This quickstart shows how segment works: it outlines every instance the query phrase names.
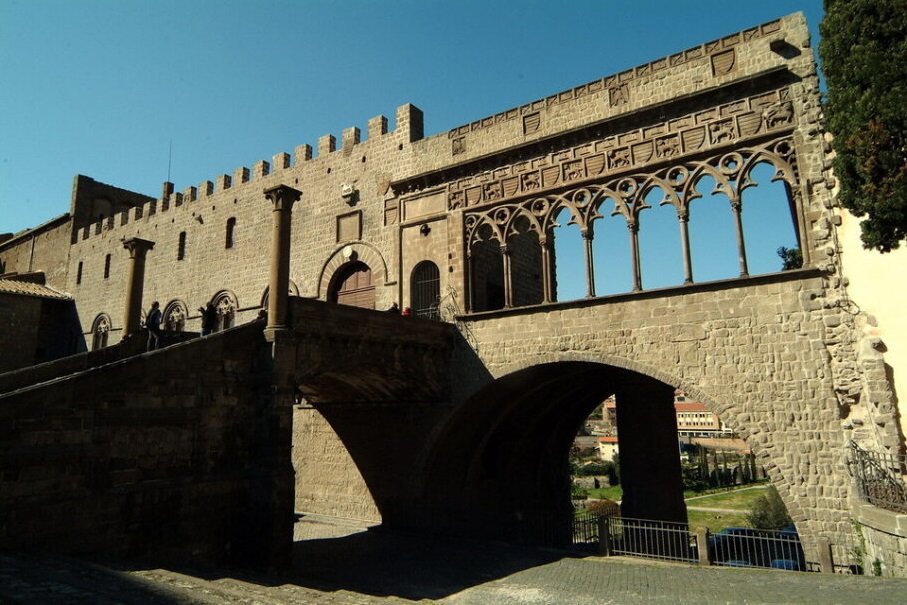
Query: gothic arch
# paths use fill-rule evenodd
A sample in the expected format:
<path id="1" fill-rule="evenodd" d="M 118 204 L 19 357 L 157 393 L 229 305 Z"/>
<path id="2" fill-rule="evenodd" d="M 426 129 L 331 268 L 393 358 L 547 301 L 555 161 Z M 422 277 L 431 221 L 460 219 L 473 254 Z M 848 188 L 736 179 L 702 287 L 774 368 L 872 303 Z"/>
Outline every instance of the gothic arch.
<path id="1" fill-rule="evenodd" d="M 91 350 L 97 350 L 108 346 L 108 341 L 109 333 L 112 328 L 112 322 L 110 316 L 105 312 L 101 312 L 94 320 L 91 327 L 92 341 L 92 345 Z"/>
<path id="2" fill-rule="evenodd" d="M 771 180 L 785 182 L 796 211 L 792 212 L 793 226 L 798 238 L 802 238 L 803 221 L 796 197 L 796 157 L 792 139 L 788 134 L 756 146 L 691 158 L 682 159 L 648 172 L 628 172 L 609 175 L 594 182 L 579 183 L 550 193 L 505 201 L 496 205 L 488 204 L 465 213 L 463 225 L 467 256 L 467 270 L 470 276 L 478 270 L 472 248 L 481 242 L 496 242 L 504 254 L 504 292 L 513 292 L 513 275 L 507 262 L 507 247 L 513 238 L 530 231 L 538 232 L 543 279 L 544 302 L 550 302 L 557 272 L 547 248 L 558 214 L 565 208 L 569 209 L 569 224 L 577 224 L 584 238 L 588 296 L 596 296 L 594 284 L 594 227 L 596 220 L 603 218 L 603 206 L 610 200 L 614 205 L 611 215 L 623 215 L 629 229 L 633 291 L 642 291 L 640 232 L 651 235 L 640 223 L 640 211 L 656 206 L 672 205 L 675 209 L 680 232 L 678 255 L 682 263 L 682 284 L 694 283 L 688 222 L 690 202 L 704 195 L 696 189 L 706 175 L 715 181 L 713 192 L 727 195 L 733 214 L 739 272 L 740 277 L 749 276 L 741 212 L 741 198 L 743 190 L 756 184 L 750 175 L 757 166 L 767 162 L 776 170 Z M 505 294 L 505 307 L 515 306 L 516 300 Z M 471 303 L 481 298 L 471 291 L 468 299 Z M 485 310 L 471 304 L 467 311 Z"/>
<path id="3" fill-rule="evenodd" d="M 332 278 L 339 268 L 351 261 L 357 260 L 371 267 L 374 283 L 388 285 L 390 278 L 387 265 L 383 257 L 377 249 L 370 245 L 362 242 L 356 242 L 341 246 L 334 250 L 323 266 L 319 276 L 318 287 L 316 294 L 317 298 L 324 300 L 327 295 Z"/>
<path id="4" fill-rule="evenodd" d="M 239 308 L 238 300 L 233 292 L 228 290 L 222 290 L 213 296 L 212 301 L 218 313 L 218 325 L 215 331 L 219 331 L 230 328 L 234 326 L 236 313 Z"/>
<path id="5" fill-rule="evenodd" d="M 177 299 L 169 302 L 165 307 L 163 313 L 163 329 L 170 330 L 176 332 L 182 332 L 185 328 L 186 321 L 188 317 L 188 307 L 184 301 Z"/>

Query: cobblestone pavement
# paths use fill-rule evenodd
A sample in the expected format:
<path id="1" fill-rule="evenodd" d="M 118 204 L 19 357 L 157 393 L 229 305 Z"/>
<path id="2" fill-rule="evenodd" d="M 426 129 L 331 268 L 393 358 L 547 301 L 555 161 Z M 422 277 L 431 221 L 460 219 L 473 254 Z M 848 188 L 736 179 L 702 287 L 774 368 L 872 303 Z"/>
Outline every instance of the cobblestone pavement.
<path id="1" fill-rule="evenodd" d="M 27 604 L 234 604 L 277 605 L 300 604 L 362 605 L 414 603 L 437 603 L 445 605 L 508 605 L 563 604 L 567 605 L 682 604 L 901 604 L 907 601 L 907 579 L 898 579 L 677 565 L 613 558 L 569 556 L 562 552 L 469 542 L 444 542 L 377 531 L 354 533 L 351 527 L 347 536 L 310 539 L 296 544 L 294 570 L 281 575 L 260 576 L 244 573 L 155 568 L 16 553 L 0 553 L 0 603 Z M 324 533 L 313 525 L 296 533 Z"/>

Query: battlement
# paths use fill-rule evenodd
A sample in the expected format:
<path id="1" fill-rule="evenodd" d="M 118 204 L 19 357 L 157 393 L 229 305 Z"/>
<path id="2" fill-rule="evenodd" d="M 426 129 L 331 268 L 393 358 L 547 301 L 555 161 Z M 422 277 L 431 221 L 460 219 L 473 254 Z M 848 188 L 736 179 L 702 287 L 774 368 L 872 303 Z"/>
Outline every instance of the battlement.
<path id="1" fill-rule="evenodd" d="M 761 25 L 746 29 L 677 53 L 581 85 L 472 122 L 452 129 L 447 133 L 450 138 L 479 130 L 504 122 L 522 118 L 543 109 L 563 103 L 569 102 L 592 93 L 608 91 L 612 102 L 619 100 L 622 88 L 630 81 L 654 75 L 663 70 L 679 66 L 712 56 L 717 52 L 729 50 L 738 45 L 758 38 L 775 37 L 783 30 L 783 19 L 777 19 Z M 801 13 L 799 18 L 805 23 Z"/>
<path id="2" fill-rule="evenodd" d="M 110 190 L 124 192 L 133 201 L 126 207 L 121 205 L 106 212 L 85 211 L 80 224 L 74 224 L 72 241 L 86 240 L 93 235 L 98 235 L 110 229 L 143 219 L 247 185 L 256 184 L 267 177 L 292 168 L 302 168 L 306 163 L 326 159 L 331 154 L 338 150 L 336 136 L 325 133 L 317 142 L 317 156 L 313 156 L 313 147 L 307 143 L 296 147 L 293 155 L 283 151 L 274 155 L 271 162 L 263 160 L 254 163 L 251 170 L 243 166 L 194 186 L 187 187 L 176 193 L 174 183 L 163 182 L 160 197 L 156 199 L 101 184 Z M 362 141 L 359 127 L 350 127 L 343 130 L 341 137 L 341 149 L 348 154 L 357 146 L 380 142 L 386 135 L 393 135 L 395 141 L 413 142 L 424 138 L 424 117 L 422 111 L 410 103 L 396 108 L 396 128 L 389 133 L 387 118 L 382 114 L 369 119 L 367 128 L 368 138 Z M 80 184 L 83 189 L 94 179 L 79 176 L 74 187 L 74 200 Z M 98 220 L 90 221 L 90 216 L 100 216 Z"/>

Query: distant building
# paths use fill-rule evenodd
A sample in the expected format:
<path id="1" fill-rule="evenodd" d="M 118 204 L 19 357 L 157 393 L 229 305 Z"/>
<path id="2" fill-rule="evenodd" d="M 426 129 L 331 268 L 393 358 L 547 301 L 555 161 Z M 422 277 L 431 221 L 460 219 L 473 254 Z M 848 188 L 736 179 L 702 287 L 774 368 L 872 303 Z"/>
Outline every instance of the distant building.
<path id="1" fill-rule="evenodd" d="M 685 395 L 679 393 L 675 398 L 674 404 L 677 422 L 678 435 L 685 438 L 702 437 L 730 437 L 733 433 L 720 419 L 717 415 L 712 412 L 704 405 L 699 402 L 688 401 Z"/>
<path id="2" fill-rule="evenodd" d="M 683 391 L 678 390 L 675 394 L 674 406 L 676 417 L 678 437 L 680 441 L 689 442 L 695 439 L 726 439 L 733 437 L 733 431 L 728 428 L 715 413 L 711 411 L 702 403 L 689 400 Z M 602 460 L 611 460 L 618 451 L 617 420 L 616 399 L 612 396 L 603 402 L 601 424 L 603 424 L 606 436 L 600 437 L 598 442 L 599 456 Z"/>
<path id="3" fill-rule="evenodd" d="M 598 445 L 599 449 L 599 457 L 605 461 L 613 461 L 615 456 L 619 453 L 618 437 L 614 436 L 606 436 L 604 437 L 600 437 Z"/>

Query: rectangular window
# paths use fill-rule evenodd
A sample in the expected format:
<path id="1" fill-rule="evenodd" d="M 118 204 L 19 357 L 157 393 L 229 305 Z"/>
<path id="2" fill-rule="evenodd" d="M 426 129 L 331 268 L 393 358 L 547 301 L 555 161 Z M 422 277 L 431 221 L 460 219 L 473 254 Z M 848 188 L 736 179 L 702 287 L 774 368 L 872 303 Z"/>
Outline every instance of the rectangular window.
<path id="1" fill-rule="evenodd" d="M 186 232 L 181 232 L 179 235 L 178 249 L 178 253 L 177 260 L 182 260 L 185 258 L 186 238 Z"/>
<path id="2" fill-rule="evenodd" d="M 234 244 L 235 227 L 236 223 L 236 218 L 231 217 L 227 222 L 226 229 L 226 235 L 225 248 L 229 249 L 233 248 Z"/>
<path id="3" fill-rule="evenodd" d="M 107 254 L 105 258 L 104 277 L 104 279 L 108 279 L 110 275 L 111 255 Z"/>
<path id="4" fill-rule="evenodd" d="M 81 282 L 82 280 L 83 262 L 79 260 L 77 271 L 77 282 L 76 280 L 77 285 L 82 283 Z"/>

